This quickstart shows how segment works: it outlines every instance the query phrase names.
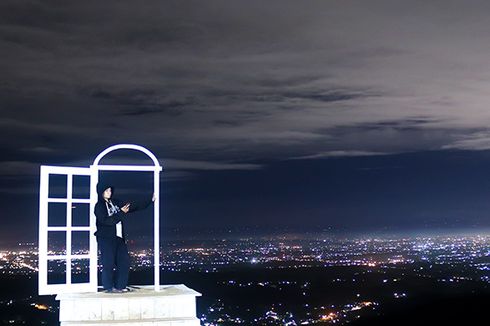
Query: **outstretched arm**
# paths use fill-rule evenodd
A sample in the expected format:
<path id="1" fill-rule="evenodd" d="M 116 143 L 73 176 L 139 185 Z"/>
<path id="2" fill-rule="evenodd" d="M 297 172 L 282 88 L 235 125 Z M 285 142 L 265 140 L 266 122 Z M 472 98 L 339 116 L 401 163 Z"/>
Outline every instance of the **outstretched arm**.
<path id="1" fill-rule="evenodd" d="M 138 202 L 131 202 L 131 204 L 129 207 L 129 212 L 134 212 L 136 211 L 145 209 L 152 204 L 155 200 L 155 195 L 152 196 L 152 197 L 146 200 Z"/>

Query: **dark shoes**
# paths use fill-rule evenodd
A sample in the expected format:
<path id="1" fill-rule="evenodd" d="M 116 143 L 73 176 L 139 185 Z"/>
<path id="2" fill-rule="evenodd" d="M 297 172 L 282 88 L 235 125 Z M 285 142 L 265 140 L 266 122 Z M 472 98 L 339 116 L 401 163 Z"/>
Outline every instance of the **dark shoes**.
<path id="1" fill-rule="evenodd" d="M 113 289 L 112 293 L 124 293 L 131 292 L 134 291 L 128 288 L 120 289 L 115 289 L 117 288 Z"/>
<path id="2" fill-rule="evenodd" d="M 123 293 L 132 292 L 135 290 L 128 288 L 121 289 L 113 288 L 112 289 L 108 289 L 103 291 L 105 293 Z"/>

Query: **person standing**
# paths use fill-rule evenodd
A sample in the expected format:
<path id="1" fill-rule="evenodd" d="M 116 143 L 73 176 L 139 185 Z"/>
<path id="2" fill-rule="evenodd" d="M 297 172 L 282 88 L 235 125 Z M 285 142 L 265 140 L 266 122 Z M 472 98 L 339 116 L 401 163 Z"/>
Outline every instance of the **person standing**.
<path id="1" fill-rule="evenodd" d="M 96 217 L 96 224 L 97 230 L 95 234 L 101 254 L 102 270 L 102 284 L 105 292 L 115 293 L 128 292 L 127 286 L 129 274 L 130 260 L 127 245 L 127 239 L 124 227 L 124 221 L 128 213 L 147 208 L 151 203 L 155 201 L 155 196 L 140 205 L 128 202 L 123 204 L 120 200 L 113 198 L 114 192 L 114 187 L 100 183 L 97 186 L 98 200 L 95 206 L 94 212 Z"/>

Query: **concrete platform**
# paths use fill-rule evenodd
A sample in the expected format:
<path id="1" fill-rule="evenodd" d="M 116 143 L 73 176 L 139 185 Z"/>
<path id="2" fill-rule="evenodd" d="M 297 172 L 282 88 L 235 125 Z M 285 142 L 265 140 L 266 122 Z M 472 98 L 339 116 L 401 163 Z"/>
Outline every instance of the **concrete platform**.
<path id="1" fill-rule="evenodd" d="M 112 325 L 126 326 L 135 325 L 174 326 L 199 326 L 200 322 L 196 315 L 196 297 L 202 295 L 180 283 L 179 285 L 162 285 L 160 291 L 155 291 L 153 286 L 140 286 L 132 292 L 124 293 L 82 293 L 58 294 L 56 299 L 60 301 L 60 314 L 59 318 L 61 326 L 71 326 L 80 325 L 89 326 Z"/>

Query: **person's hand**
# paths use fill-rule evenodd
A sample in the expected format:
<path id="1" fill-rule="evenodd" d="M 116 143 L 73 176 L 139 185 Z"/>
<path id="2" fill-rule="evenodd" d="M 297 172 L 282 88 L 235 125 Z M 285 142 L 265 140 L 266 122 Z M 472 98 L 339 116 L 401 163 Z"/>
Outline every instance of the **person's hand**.
<path id="1" fill-rule="evenodd" d="M 152 201 L 153 202 L 155 202 L 156 198 L 155 192 L 154 194 L 153 192 Z"/>
<path id="2" fill-rule="evenodd" d="M 130 203 L 128 203 L 122 207 L 121 210 L 122 211 L 125 213 L 128 213 L 129 209 Z"/>

